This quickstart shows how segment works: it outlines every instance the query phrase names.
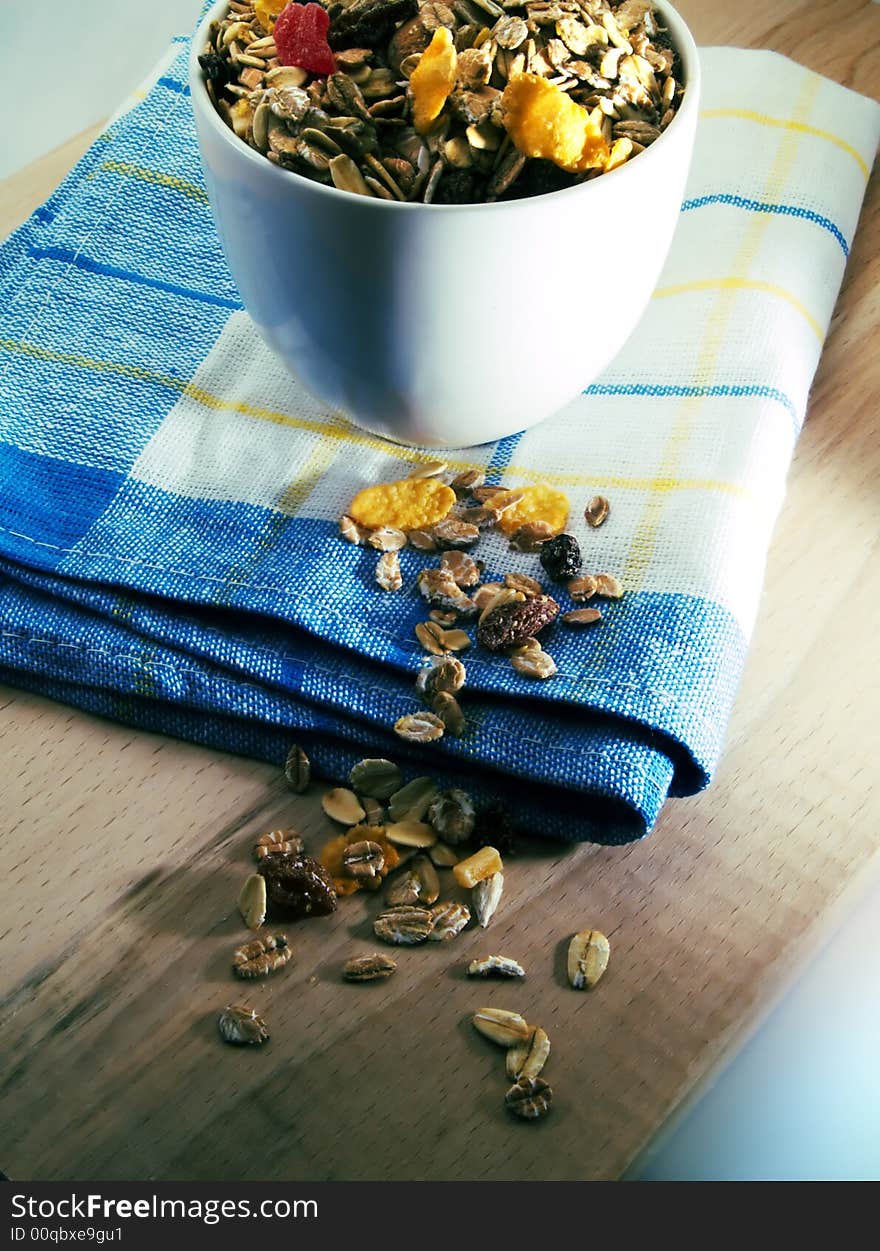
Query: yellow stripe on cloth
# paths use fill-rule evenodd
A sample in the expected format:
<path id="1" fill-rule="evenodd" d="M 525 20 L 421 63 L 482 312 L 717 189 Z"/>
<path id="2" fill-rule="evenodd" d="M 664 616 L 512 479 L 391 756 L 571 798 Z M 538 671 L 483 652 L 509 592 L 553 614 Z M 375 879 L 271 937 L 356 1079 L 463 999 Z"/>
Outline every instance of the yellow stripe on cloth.
<path id="1" fill-rule="evenodd" d="M 691 290 L 714 289 L 718 293 L 706 319 L 704 336 L 695 370 L 694 383 L 709 384 L 713 379 L 739 292 L 743 290 L 773 288 L 772 284 L 746 277 L 756 257 L 770 222 L 770 216 L 758 215 L 749 222 L 731 267 L 732 275 L 720 280 L 706 280 L 661 288 L 654 294 L 661 298 Z M 622 576 L 626 591 L 641 589 L 654 555 L 664 514 L 665 496 L 651 493 L 646 500 Z M 661 475 L 670 478 L 680 476 L 683 457 L 691 438 L 697 414 L 704 401 L 702 397 L 689 397 L 682 400 L 667 441 L 660 467 Z M 776 193 L 783 187 L 796 159 L 801 130 L 799 125 L 785 128 L 765 189 Z M 814 104 L 821 80 L 807 72 L 793 112 L 796 117 L 808 117 Z M 779 288 L 773 290 L 796 304 L 822 339 L 821 329 L 805 308 L 788 293 Z M 609 651 L 614 641 L 610 630 L 605 651 Z"/>
<path id="2" fill-rule="evenodd" d="M 164 387 L 211 409 L 236 412 L 244 416 L 314 433 L 336 442 L 379 452 L 386 456 L 414 465 L 435 459 L 424 452 L 377 438 L 351 425 L 339 414 L 330 414 L 324 419 L 300 417 L 238 401 L 226 400 L 190 382 L 138 366 L 86 357 L 80 354 L 61 352 L 16 340 L 0 340 L 0 350 L 99 373 L 103 372 Z M 754 493 L 740 483 L 723 480 L 698 478 L 680 478 L 662 474 L 652 477 L 627 477 L 619 475 L 597 475 L 539 470 L 528 466 L 512 464 L 505 469 L 505 474 L 531 482 L 543 482 L 562 487 L 622 489 L 663 495 L 682 490 L 717 492 L 751 499 Z M 449 468 L 457 471 L 485 469 L 485 463 L 447 457 Z"/>
<path id="3" fill-rule="evenodd" d="M 106 160 L 100 167 L 101 171 L 114 173 L 146 182 L 150 184 L 175 191 L 202 204 L 208 204 L 208 196 L 204 189 L 176 176 L 163 173 L 129 163 L 112 160 Z"/>
<path id="4" fill-rule="evenodd" d="M 700 280 L 657 288 L 653 294 L 653 298 L 660 299 L 695 292 L 711 290 L 752 290 L 766 293 L 786 301 L 805 319 L 821 343 L 824 339 L 824 332 L 822 326 L 799 299 L 780 285 L 764 281 L 734 276 L 728 276 L 719 278 Z"/>
<path id="5" fill-rule="evenodd" d="M 777 118 L 751 110 L 735 108 L 718 108 L 700 111 L 699 118 L 708 120 L 729 117 L 750 121 L 764 126 L 780 128 L 820 138 L 833 144 L 851 156 L 857 163 L 867 181 L 870 176 L 870 169 L 866 161 L 856 149 L 844 139 L 832 132 L 812 126 L 798 120 Z"/>

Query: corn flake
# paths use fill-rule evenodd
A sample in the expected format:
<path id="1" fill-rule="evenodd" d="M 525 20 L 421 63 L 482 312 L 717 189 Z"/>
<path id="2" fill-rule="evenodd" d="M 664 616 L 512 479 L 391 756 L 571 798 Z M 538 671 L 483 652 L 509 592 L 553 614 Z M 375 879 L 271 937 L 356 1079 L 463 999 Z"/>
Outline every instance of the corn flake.
<path id="1" fill-rule="evenodd" d="M 389 483 L 377 484 L 363 489 L 355 497 L 347 513 L 358 524 L 373 529 L 383 526 L 391 526 L 405 531 L 429 528 L 446 517 L 456 500 L 455 490 L 436 479 L 412 479 L 408 478 Z"/>
<path id="2" fill-rule="evenodd" d="M 422 54 L 410 77 L 413 102 L 413 124 L 416 131 L 422 133 L 427 131 L 440 114 L 455 85 L 457 72 L 457 55 L 450 30 L 443 25 L 435 30 L 431 42 Z"/>
<path id="3" fill-rule="evenodd" d="M 563 531 L 567 523 L 570 505 L 568 497 L 562 492 L 543 484 L 537 484 L 522 489 L 520 501 L 502 512 L 497 527 L 509 535 L 525 524 L 539 521 L 546 522 L 552 529 L 554 535 Z M 493 505 L 491 497 L 485 501 L 484 507 L 492 509 Z M 501 495 L 498 502 L 504 502 Z"/>
<path id="4" fill-rule="evenodd" d="M 527 157 L 549 160 L 561 168 L 574 173 L 603 167 L 610 153 L 602 130 L 601 111 L 590 112 L 574 102 L 565 91 L 538 74 L 526 73 L 512 77 L 504 90 L 501 103 L 505 127 L 516 148 Z"/>

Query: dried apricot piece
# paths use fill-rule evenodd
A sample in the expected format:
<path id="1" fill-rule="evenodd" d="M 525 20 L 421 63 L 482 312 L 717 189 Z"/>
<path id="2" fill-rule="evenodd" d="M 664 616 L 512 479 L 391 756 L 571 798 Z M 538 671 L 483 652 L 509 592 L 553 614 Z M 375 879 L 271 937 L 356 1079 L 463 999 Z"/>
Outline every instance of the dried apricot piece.
<path id="1" fill-rule="evenodd" d="M 407 479 L 378 484 L 363 489 L 355 497 L 347 514 L 358 523 L 372 530 L 387 525 L 406 531 L 429 528 L 446 517 L 456 500 L 455 490 L 436 479 Z"/>
<path id="2" fill-rule="evenodd" d="M 255 15 L 264 31 L 271 35 L 275 20 L 282 11 L 286 7 L 288 0 L 255 0 L 254 7 Z"/>
<path id="3" fill-rule="evenodd" d="M 410 77 L 413 101 L 413 123 L 417 132 L 424 133 L 438 117 L 455 85 L 457 72 L 457 54 L 450 29 L 440 25 L 434 32 L 431 42 L 422 54 Z"/>
<path id="4" fill-rule="evenodd" d="M 526 524 L 540 521 L 545 522 L 552 528 L 553 536 L 559 533 L 565 528 L 569 511 L 569 499 L 564 493 L 544 484 L 537 484 L 521 489 L 521 498 L 512 506 L 503 511 L 497 524 L 503 532 L 510 535 Z M 485 506 L 489 508 L 493 507 L 490 497 Z"/>
<path id="5" fill-rule="evenodd" d="M 526 73 L 514 76 L 508 83 L 503 93 L 501 104 L 504 125 L 516 148 L 527 157 L 549 160 L 561 168 L 574 173 L 604 166 L 610 152 L 602 130 L 602 114 L 600 110 L 589 111 L 574 102 L 567 93 L 539 74 Z"/>

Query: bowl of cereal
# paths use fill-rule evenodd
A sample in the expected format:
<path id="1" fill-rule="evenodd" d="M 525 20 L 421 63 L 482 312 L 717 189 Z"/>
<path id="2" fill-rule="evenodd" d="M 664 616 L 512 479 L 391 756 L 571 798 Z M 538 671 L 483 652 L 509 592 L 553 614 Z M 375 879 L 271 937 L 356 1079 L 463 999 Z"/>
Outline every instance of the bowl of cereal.
<path id="1" fill-rule="evenodd" d="M 693 147 L 700 88 L 697 49 L 683 20 L 666 0 L 526 0 L 520 5 L 479 0 L 356 0 L 348 6 L 218 0 L 194 36 L 190 67 L 192 99 L 209 197 L 229 267 L 260 335 L 312 395 L 369 431 L 402 443 L 457 447 L 487 442 L 532 426 L 559 409 L 595 378 L 622 346 L 644 311 L 672 240 Z"/>

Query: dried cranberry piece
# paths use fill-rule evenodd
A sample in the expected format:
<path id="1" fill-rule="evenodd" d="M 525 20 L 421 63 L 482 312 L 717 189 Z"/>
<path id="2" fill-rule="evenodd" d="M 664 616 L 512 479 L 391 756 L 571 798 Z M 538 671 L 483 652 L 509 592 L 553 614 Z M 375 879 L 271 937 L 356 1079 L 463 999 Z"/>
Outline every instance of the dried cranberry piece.
<path id="1" fill-rule="evenodd" d="M 294 919 L 328 915 L 336 910 L 337 900 L 330 874 L 324 866 L 310 856 L 290 853 L 269 855 L 262 861 L 257 870 L 266 880 L 267 895 L 270 901 Z"/>
<path id="2" fill-rule="evenodd" d="M 494 846 L 505 859 L 516 854 L 518 831 L 507 808 L 501 802 L 495 802 L 477 813 L 475 829 L 471 841 L 475 847 Z"/>
<path id="3" fill-rule="evenodd" d="M 552 579 L 556 581 L 565 581 L 573 577 L 581 568 L 582 558 L 579 546 L 574 536 L 567 533 L 563 533 L 541 544 L 539 559 L 541 564 Z"/>
<path id="4" fill-rule="evenodd" d="M 328 12 L 322 5 L 315 3 L 300 4 L 290 3 L 278 16 L 274 29 L 274 37 L 279 59 L 282 65 L 299 67 L 317 75 L 330 75 L 336 71 L 336 62 L 327 40 L 330 19 Z"/>

